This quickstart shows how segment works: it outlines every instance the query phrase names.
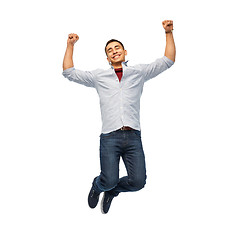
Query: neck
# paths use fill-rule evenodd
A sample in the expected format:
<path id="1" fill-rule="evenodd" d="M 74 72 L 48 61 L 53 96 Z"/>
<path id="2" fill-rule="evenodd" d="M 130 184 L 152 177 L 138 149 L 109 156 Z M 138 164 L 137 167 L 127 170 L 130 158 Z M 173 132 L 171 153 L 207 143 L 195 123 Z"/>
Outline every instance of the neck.
<path id="1" fill-rule="evenodd" d="M 113 68 L 116 69 L 122 68 L 122 62 L 118 62 L 120 63 L 116 63 L 112 64 Z"/>

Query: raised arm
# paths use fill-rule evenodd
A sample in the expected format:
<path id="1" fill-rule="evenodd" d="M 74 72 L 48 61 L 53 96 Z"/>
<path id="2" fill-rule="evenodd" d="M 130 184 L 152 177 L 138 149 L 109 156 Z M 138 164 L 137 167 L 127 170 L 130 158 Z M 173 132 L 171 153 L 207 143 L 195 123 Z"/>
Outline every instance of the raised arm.
<path id="1" fill-rule="evenodd" d="M 78 41 L 79 37 L 77 34 L 74 34 L 72 33 L 68 35 L 67 46 L 65 54 L 63 61 L 63 70 L 65 70 L 74 66 L 73 61 L 73 56 L 74 44 Z"/>
<path id="2" fill-rule="evenodd" d="M 175 62 L 176 50 L 173 35 L 172 30 L 173 32 L 173 21 L 169 20 L 166 20 L 162 22 L 163 28 L 165 29 L 166 37 L 166 41 L 165 56 L 174 62 Z"/>

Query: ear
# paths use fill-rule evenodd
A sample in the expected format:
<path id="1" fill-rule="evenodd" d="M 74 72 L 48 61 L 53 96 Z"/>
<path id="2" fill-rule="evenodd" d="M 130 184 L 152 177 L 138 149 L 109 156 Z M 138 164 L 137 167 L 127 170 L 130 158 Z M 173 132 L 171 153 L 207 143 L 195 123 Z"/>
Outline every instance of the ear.
<path id="1" fill-rule="evenodd" d="M 125 55 L 127 55 L 127 50 L 125 50 Z"/>

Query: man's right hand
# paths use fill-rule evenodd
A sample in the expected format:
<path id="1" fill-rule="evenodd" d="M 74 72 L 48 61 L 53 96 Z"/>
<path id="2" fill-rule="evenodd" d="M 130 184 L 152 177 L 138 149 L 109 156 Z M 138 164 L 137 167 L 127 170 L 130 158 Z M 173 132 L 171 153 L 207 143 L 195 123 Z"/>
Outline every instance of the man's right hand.
<path id="1" fill-rule="evenodd" d="M 79 36 L 76 34 L 72 33 L 68 35 L 68 36 L 67 44 L 69 45 L 73 45 L 72 46 L 79 40 Z"/>
<path id="2" fill-rule="evenodd" d="M 63 62 L 63 70 L 65 70 L 74 66 L 73 61 L 73 54 L 74 44 L 78 41 L 79 37 L 77 34 L 72 33 L 68 35 L 67 46 Z"/>

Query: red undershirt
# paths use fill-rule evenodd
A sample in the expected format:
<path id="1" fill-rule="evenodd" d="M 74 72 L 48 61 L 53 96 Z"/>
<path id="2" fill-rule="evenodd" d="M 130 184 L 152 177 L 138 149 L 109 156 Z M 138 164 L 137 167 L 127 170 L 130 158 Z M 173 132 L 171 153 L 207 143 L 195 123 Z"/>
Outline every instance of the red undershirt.
<path id="1" fill-rule="evenodd" d="M 118 77 L 120 83 L 123 73 L 122 68 L 118 68 L 120 69 L 115 69 L 115 71 Z"/>

